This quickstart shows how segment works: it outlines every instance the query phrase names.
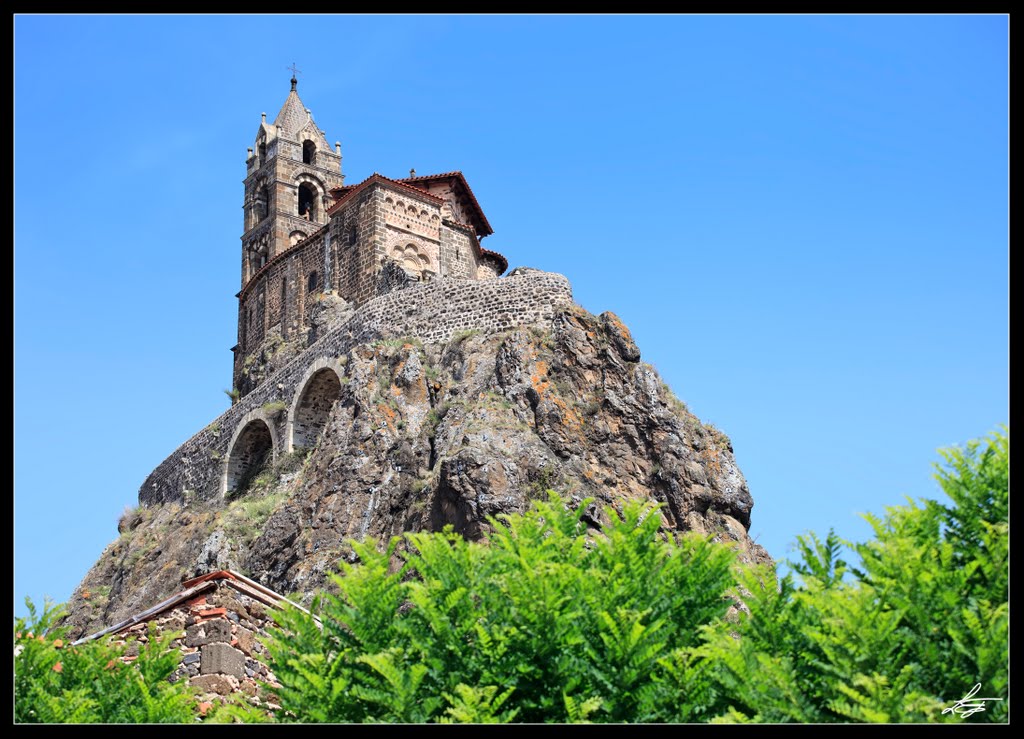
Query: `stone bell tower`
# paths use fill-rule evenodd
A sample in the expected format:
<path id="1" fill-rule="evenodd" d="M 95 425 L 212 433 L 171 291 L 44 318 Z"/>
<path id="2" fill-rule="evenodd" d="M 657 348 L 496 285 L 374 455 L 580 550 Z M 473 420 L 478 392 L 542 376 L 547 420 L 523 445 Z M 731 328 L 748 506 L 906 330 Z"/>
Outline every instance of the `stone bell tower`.
<path id="1" fill-rule="evenodd" d="M 330 148 L 324 133 L 315 123 L 311 112 L 302 102 L 297 93 L 297 79 L 292 76 L 290 92 L 272 124 L 268 123 L 264 112 L 252 149 L 248 150 L 244 188 L 241 283 L 242 287 L 270 260 L 305 239 L 327 222 L 327 209 L 331 202 L 330 189 L 343 185 L 340 142 Z"/>

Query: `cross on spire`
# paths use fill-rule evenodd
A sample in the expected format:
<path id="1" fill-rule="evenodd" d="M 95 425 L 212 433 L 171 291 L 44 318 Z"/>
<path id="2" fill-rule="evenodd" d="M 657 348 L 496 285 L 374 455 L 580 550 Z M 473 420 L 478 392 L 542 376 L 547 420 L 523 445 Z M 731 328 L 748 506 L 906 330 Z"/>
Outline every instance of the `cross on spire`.
<path id="1" fill-rule="evenodd" d="M 291 86 L 292 90 L 296 90 L 297 81 L 296 74 L 301 74 L 301 71 L 297 69 L 294 60 L 291 66 L 285 68 L 292 71 Z"/>

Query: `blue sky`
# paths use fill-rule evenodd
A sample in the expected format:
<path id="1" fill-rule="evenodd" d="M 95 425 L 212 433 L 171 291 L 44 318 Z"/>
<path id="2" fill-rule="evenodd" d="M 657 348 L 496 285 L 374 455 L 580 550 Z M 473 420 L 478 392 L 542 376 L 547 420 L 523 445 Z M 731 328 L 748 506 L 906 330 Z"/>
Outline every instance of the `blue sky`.
<path id="1" fill-rule="evenodd" d="M 1008 419 L 1008 19 L 1004 16 L 638 16 L 552 17 L 26 16 L 15 17 L 15 596 L 64 600 L 116 533 L 116 521 L 148 473 L 171 451 L 227 408 L 239 281 L 244 159 L 264 111 L 273 118 L 289 91 L 287 64 L 298 63 L 300 94 L 331 142 L 341 140 L 348 183 L 370 176 L 463 170 L 496 231 L 483 244 L 521 264 L 567 274 L 580 304 L 595 313 L 612 309 L 629 325 L 644 355 L 698 416 L 729 433 L 755 500 L 751 533 L 776 558 L 785 558 L 796 535 L 811 529 L 863 540 L 869 531 L 857 514 L 939 492 L 930 475 L 937 448 L 981 436 Z"/>

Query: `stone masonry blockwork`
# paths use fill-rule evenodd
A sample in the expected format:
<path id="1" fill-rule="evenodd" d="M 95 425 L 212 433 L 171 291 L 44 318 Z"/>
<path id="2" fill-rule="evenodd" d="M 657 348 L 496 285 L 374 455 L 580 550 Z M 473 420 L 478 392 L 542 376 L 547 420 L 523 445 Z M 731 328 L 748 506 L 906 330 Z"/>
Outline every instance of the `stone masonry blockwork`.
<path id="1" fill-rule="evenodd" d="M 279 401 L 291 406 L 310 367 L 319 360 L 339 358 L 358 345 L 380 339 L 413 336 L 425 343 L 445 342 L 460 332 L 470 330 L 494 333 L 525 325 L 550 328 L 558 310 L 573 304 L 570 282 L 560 274 L 521 269 L 504 278 L 484 280 L 450 278 L 412 285 L 367 301 L 346 321 L 326 332 L 321 338 L 181 446 L 151 473 L 138 492 L 142 506 L 192 500 L 212 501 L 222 494 L 231 446 L 245 426 L 260 419 L 270 428 L 274 458 L 284 451 L 287 414 L 265 411 L 264 406 Z"/>

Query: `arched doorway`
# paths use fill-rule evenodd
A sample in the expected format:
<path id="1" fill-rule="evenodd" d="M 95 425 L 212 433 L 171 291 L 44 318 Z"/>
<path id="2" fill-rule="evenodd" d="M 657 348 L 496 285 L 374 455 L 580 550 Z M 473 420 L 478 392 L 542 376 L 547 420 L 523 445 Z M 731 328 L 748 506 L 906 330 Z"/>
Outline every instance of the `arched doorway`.
<path id="1" fill-rule="evenodd" d="M 269 426 L 261 419 L 255 419 L 246 424 L 238 435 L 231 449 L 227 464 L 225 493 L 227 497 L 240 494 L 246 491 L 254 477 L 272 461 L 273 449 L 273 439 Z"/>
<path id="2" fill-rule="evenodd" d="M 340 396 L 341 388 L 341 381 L 336 371 L 330 367 L 317 370 L 310 376 L 297 395 L 290 414 L 292 449 L 310 449 L 315 447 L 326 424 L 333 406 Z"/>

